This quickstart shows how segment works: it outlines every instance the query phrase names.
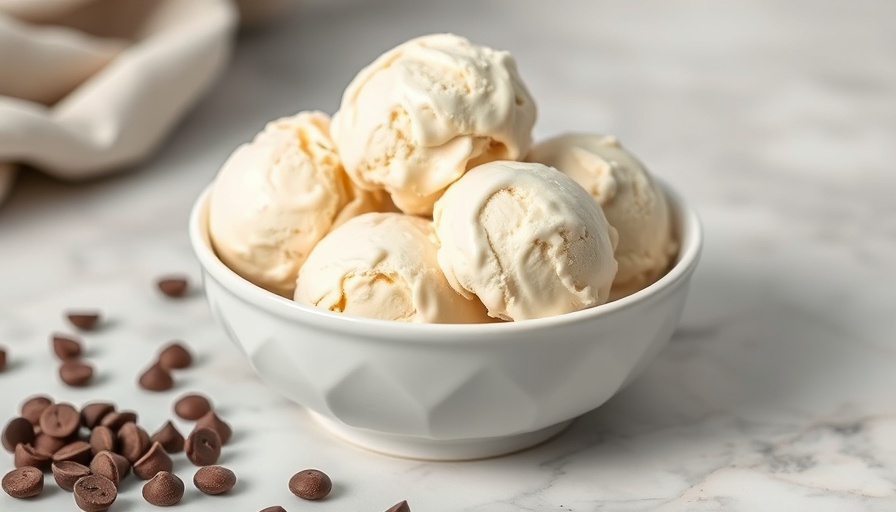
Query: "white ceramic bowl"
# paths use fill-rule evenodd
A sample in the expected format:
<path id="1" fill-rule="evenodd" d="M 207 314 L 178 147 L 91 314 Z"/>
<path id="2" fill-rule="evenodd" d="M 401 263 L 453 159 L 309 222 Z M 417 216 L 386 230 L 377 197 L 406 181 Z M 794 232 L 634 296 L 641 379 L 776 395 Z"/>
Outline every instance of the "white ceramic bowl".
<path id="1" fill-rule="evenodd" d="M 675 266 L 656 283 L 628 297 L 594 308 L 553 317 L 510 323 L 480 324 L 411 324 L 355 317 L 298 304 L 251 284 L 222 264 L 211 247 L 207 230 L 208 189 L 197 200 L 190 219 L 190 239 L 203 271 L 204 288 L 214 317 L 244 352 L 264 383 L 309 410 L 324 426 L 350 442 L 378 452 L 413 458 L 455 460 L 493 456 L 530 447 L 562 431 L 574 418 L 596 408 L 635 378 L 669 340 L 683 309 L 690 280 L 701 252 L 702 234 L 698 217 L 672 189 L 665 185 L 674 214 L 681 247 Z"/>

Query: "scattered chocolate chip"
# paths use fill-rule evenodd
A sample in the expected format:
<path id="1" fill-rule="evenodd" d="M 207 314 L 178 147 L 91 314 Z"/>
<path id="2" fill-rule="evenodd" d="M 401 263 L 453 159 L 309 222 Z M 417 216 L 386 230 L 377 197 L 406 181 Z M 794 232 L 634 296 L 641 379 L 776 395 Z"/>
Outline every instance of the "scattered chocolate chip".
<path id="1" fill-rule="evenodd" d="M 221 448 L 221 443 L 220 438 L 214 430 L 203 427 L 199 427 L 194 429 L 186 439 L 184 448 L 188 459 L 195 465 L 200 466 L 206 466 L 215 464 L 220 456 Z"/>
<path id="2" fill-rule="evenodd" d="M 152 444 L 151 448 L 138 460 L 133 464 L 133 471 L 136 476 L 147 481 L 161 471 L 171 472 L 173 468 L 173 462 L 163 448 L 160 443 L 157 442 Z"/>
<path id="3" fill-rule="evenodd" d="M 25 444 L 18 444 L 15 449 L 14 454 L 14 466 L 18 468 L 31 466 L 43 470 L 49 468 L 51 460 L 51 455 L 35 449 L 33 446 Z"/>
<path id="4" fill-rule="evenodd" d="M 235 474 L 229 469 L 222 466 L 215 465 L 202 467 L 194 475 L 193 482 L 197 489 L 206 494 L 215 495 L 226 493 L 234 487 L 237 481 Z"/>
<path id="5" fill-rule="evenodd" d="M 7 366 L 7 350 L 2 347 L 0 347 L 0 372 L 6 371 L 5 370 Z"/>
<path id="6" fill-rule="evenodd" d="M 64 383 L 72 387 L 82 387 L 88 385 L 93 378 L 94 370 L 92 366 L 80 360 L 74 359 L 70 359 L 63 362 L 59 369 L 59 377 Z"/>
<path id="7" fill-rule="evenodd" d="M 158 363 L 164 367 L 170 369 L 181 369 L 189 367 L 193 363 L 193 358 L 189 350 L 181 342 L 173 341 L 164 347 L 160 352 L 158 358 Z"/>
<path id="8" fill-rule="evenodd" d="M 72 461 L 82 464 L 89 464 L 92 455 L 91 450 L 91 445 L 85 441 L 77 440 L 66 445 L 59 449 L 52 456 L 53 462 Z"/>
<path id="9" fill-rule="evenodd" d="M 410 512 L 409 505 L 405 499 L 389 508 L 384 512 Z"/>
<path id="10" fill-rule="evenodd" d="M 49 405 L 42 413 L 39 420 L 39 424 L 41 432 L 57 438 L 66 438 L 77 431 L 80 425 L 80 414 L 72 405 L 65 403 Z"/>
<path id="11" fill-rule="evenodd" d="M 14 452 L 16 445 L 21 443 L 26 444 L 32 444 L 35 438 L 34 427 L 30 421 L 22 417 L 18 417 L 11 420 L 4 429 L 0 438 L 3 447 L 10 452 Z"/>
<path id="12" fill-rule="evenodd" d="M 295 474 L 289 481 L 289 489 L 292 493 L 300 498 L 307 500 L 319 500 L 325 498 L 330 492 L 332 488 L 332 480 L 324 473 L 315 469 L 306 469 Z"/>
<path id="13" fill-rule="evenodd" d="M 37 450 L 47 454 L 52 455 L 67 444 L 67 438 L 60 439 L 41 432 L 34 438 L 33 447 Z"/>
<path id="14" fill-rule="evenodd" d="M 21 416 L 30 421 L 33 425 L 37 426 L 41 415 L 53 402 L 50 398 L 42 395 L 36 395 L 27 399 L 21 406 Z"/>
<path id="15" fill-rule="evenodd" d="M 184 296 L 188 288 L 188 280 L 185 276 L 177 275 L 161 276 L 156 283 L 159 290 L 165 295 L 172 298 L 179 298 Z"/>
<path id="16" fill-rule="evenodd" d="M 174 411 L 177 416 L 187 420 L 198 420 L 212 409 L 210 401 L 204 396 L 197 394 L 187 394 L 178 399 L 174 405 Z"/>
<path id="17" fill-rule="evenodd" d="M 115 407 L 114 404 L 105 402 L 96 402 L 84 405 L 81 409 L 81 420 L 82 424 L 89 429 L 92 429 L 99 425 L 102 419 L 108 414 L 115 411 Z"/>
<path id="18" fill-rule="evenodd" d="M 281 506 L 270 506 L 272 507 L 267 507 L 261 510 L 260 512 L 288 512 Z"/>
<path id="19" fill-rule="evenodd" d="M 118 469 L 120 477 L 122 480 L 130 475 L 132 466 L 130 462 L 123 456 L 117 453 L 112 452 L 111 454 L 112 458 L 116 465 Z"/>
<path id="20" fill-rule="evenodd" d="M 221 440 L 222 444 L 226 444 L 232 436 L 232 429 L 227 423 L 220 419 L 214 411 L 209 411 L 198 420 L 196 424 L 197 427 L 203 427 L 212 429 L 217 432 Z"/>
<path id="21" fill-rule="evenodd" d="M 2 479 L 2 489 L 10 496 L 14 498 L 21 499 L 37 496 L 43 489 L 43 474 L 40 468 L 24 466 L 13 470 L 6 474 Z"/>
<path id="22" fill-rule="evenodd" d="M 145 454 L 150 447 L 150 441 L 148 433 L 145 430 L 134 423 L 129 422 L 123 425 L 118 432 L 119 446 L 119 453 L 127 459 L 132 465 Z"/>
<path id="23" fill-rule="evenodd" d="M 82 348 L 81 344 L 76 338 L 62 334 L 57 333 L 52 336 L 51 340 L 53 349 L 58 358 L 62 360 L 74 359 L 80 357 L 82 353 Z"/>
<path id="24" fill-rule="evenodd" d="M 77 480 L 91 473 L 90 469 L 82 464 L 71 461 L 61 461 L 52 463 L 51 469 L 55 480 L 59 487 L 67 491 L 71 492 Z"/>
<path id="25" fill-rule="evenodd" d="M 175 505 L 182 499 L 185 489 L 183 481 L 175 475 L 167 471 L 163 471 L 158 473 L 143 486 L 142 494 L 145 500 L 152 505 L 165 507 Z"/>
<path id="26" fill-rule="evenodd" d="M 94 455 L 102 451 L 107 451 L 114 452 L 117 447 L 117 438 L 115 433 L 107 427 L 97 426 L 90 432 L 89 444 Z"/>
<path id="27" fill-rule="evenodd" d="M 120 467 L 114 456 L 117 455 L 109 451 L 103 451 L 96 454 L 90 464 L 89 469 L 91 473 L 103 476 L 110 480 L 117 488 L 120 484 L 120 482 L 123 477 Z M 126 464 L 130 464 L 122 457 L 120 458 Z"/>
<path id="28" fill-rule="evenodd" d="M 158 430 L 150 437 L 150 441 L 160 443 L 167 453 L 175 453 L 183 451 L 185 440 L 182 434 L 177 429 L 171 421 L 169 420 Z"/>
<path id="29" fill-rule="evenodd" d="M 138 383 L 141 388 L 151 391 L 166 391 L 171 389 L 174 385 L 174 381 L 170 372 L 165 368 L 156 362 L 143 372 L 138 379 Z"/>
<path id="30" fill-rule="evenodd" d="M 113 412 L 108 414 L 101 419 L 100 425 L 108 428 L 117 433 L 126 423 L 136 423 L 138 418 L 137 413 L 132 411 L 122 411 L 120 412 Z"/>
<path id="31" fill-rule="evenodd" d="M 117 497 L 117 490 L 114 484 L 108 479 L 102 476 L 93 474 L 80 478 L 75 484 L 73 489 L 75 501 L 78 507 L 86 512 L 101 512 L 107 510 L 113 504 Z"/>
<path id="32" fill-rule="evenodd" d="M 70 323 L 77 328 L 83 330 L 92 330 L 96 328 L 100 319 L 100 313 L 95 310 L 71 310 L 66 312 L 66 316 Z"/>

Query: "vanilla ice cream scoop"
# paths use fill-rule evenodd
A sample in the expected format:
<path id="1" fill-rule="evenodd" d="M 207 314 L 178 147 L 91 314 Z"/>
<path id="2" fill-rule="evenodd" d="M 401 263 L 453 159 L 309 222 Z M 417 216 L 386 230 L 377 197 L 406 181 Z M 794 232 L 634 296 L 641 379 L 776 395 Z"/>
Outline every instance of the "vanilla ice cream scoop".
<path id="1" fill-rule="evenodd" d="M 514 59 L 509 53 L 473 44 L 465 38 L 450 34 L 436 34 L 413 39 L 385 53 L 357 75 L 344 92 L 340 108 L 333 118 L 332 133 L 349 176 L 361 187 L 367 189 L 385 189 L 399 208 L 407 213 L 428 215 L 445 188 L 474 166 L 493 160 L 518 160 L 523 158 L 531 145 L 531 133 L 536 117 L 535 103 L 519 76 Z"/>
<path id="2" fill-rule="evenodd" d="M 433 223 L 441 244 L 438 253 L 438 261 L 452 287 L 466 297 L 479 297 L 492 317 L 516 321 L 562 314 L 598 305 L 607 301 L 617 266 L 613 256 L 616 235 L 598 206 L 585 191 L 569 177 L 552 168 L 540 164 L 504 161 L 496 161 L 473 168 L 450 187 L 435 205 Z"/>
<path id="3" fill-rule="evenodd" d="M 344 180 L 344 188 L 347 192 L 348 200 L 335 218 L 330 229 L 334 229 L 349 220 L 365 213 L 371 213 L 375 212 L 382 213 L 399 211 L 392 201 L 388 193 L 382 190 L 367 190 L 361 189 L 354 184 L 348 177 L 343 174 Z"/>
<path id="4" fill-rule="evenodd" d="M 620 145 L 616 137 L 585 134 L 568 134 L 544 141 L 534 146 L 527 157 L 529 161 L 542 163 L 556 168 L 580 184 L 601 206 L 608 221 L 618 232 L 618 244 L 614 253 L 619 266 L 612 290 L 613 299 L 633 293 L 652 283 L 666 271 L 678 247 L 673 231 L 671 216 L 664 193 L 640 161 Z"/>
<path id="5" fill-rule="evenodd" d="M 423 218 L 397 213 L 369 213 L 349 220 L 323 238 L 313 250 L 300 270 L 294 297 L 296 301 L 334 311 L 372 318 L 408 322 L 447 323 L 477 323 L 490 321 L 482 304 L 474 297 L 469 299 L 461 296 L 450 287 L 438 266 L 436 257 L 437 245 L 431 223 Z"/>
<path id="6" fill-rule="evenodd" d="M 336 222 L 367 211 L 394 208 L 385 195 L 356 189 L 345 174 L 335 147 L 329 135 L 329 116 L 320 112 L 303 112 L 293 116 L 271 121 L 252 142 L 239 146 L 222 166 L 213 184 L 210 196 L 209 231 L 215 252 L 227 266 L 246 279 L 270 291 L 288 297 L 292 297 L 299 268 L 313 247 L 331 228 Z"/>

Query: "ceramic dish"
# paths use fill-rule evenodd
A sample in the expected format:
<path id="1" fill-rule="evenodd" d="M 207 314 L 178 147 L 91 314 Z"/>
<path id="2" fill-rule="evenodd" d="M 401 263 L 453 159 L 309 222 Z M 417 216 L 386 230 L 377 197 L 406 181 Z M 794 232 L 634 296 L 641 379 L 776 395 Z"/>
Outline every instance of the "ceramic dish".
<path id="1" fill-rule="evenodd" d="M 670 338 L 680 318 L 702 245 L 702 229 L 695 213 L 670 186 L 664 184 L 674 216 L 681 248 L 672 269 L 654 284 L 627 297 L 595 308 L 543 319 L 491 324 L 410 324 L 357 317 L 306 306 L 277 296 L 239 277 L 217 258 L 209 242 L 207 227 L 208 189 L 198 198 L 190 218 L 191 243 L 202 268 L 205 293 L 215 318 L 243 351 L 265 384 L 307 409 L 325 427 L 350 442 L 378 452 L 412 458 L 456 460 L 495 456 L 529 447 L 561 432 L 573 419 L 600 406 L 641 372 Z"/>

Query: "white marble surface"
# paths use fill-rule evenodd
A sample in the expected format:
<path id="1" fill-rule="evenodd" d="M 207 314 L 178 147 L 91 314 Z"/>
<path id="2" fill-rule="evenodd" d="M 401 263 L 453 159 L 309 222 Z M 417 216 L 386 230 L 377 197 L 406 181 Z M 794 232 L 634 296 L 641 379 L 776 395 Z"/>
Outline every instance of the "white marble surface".
<path id="1" fill-rule="evenodd" d="M 170 416 L 169 403 L 178 393 L 197 389 L 213 396 L 238 433 L 222 459 L 241 479 L 230 498 L 205 497 L 190 487 L 181 510 L 256 510 L 279 502 L 289 510 L 382 510 L 404 498 L 414 511 L 717 511 L 804 510 L 840 512 L 896 510 L 896 319 L 892 286 L 896 281 L 896 174 L 896 32 L 892 28 L 896 5 L 886 0 L 846 2 L 789 1 L 481 2 L 470 0 L 438 4 L 406 1 L 311 3 L 267 32 L 243 35 L 230 71 L 149 162 L 119 177 L 72 186 L 25 172 L 0 215 L 0 342 L 10 350 L 11 367 L 0 376 L 0 410 L 6 418 L 27 394 L 40 391 L 76 402 L 101 396 L 141 410 L 150 430 Z M 152 278 L 165 271 L 197 272 L 184 229 L 190 204 L 232 148 L 248 138 L 270 118 L 307 108 L 336 109 L 339 93 L 356 70 L 386 48 L 413 35 L 447 29 L 513 52 L 540 106 L 539 137 L 573 129 L 613 132 L 698 205 L 705 223 L 707 243 L 680 331 L 642 378 L 552 442 L 514 456 L 469 463 L 430 463 L 394 459 L 363 452 L 328 436 L 296 408 L 265 389 L 210 317 L 200 294 L 175 304 L 153 293 Z M 66 389 L 57 382 L 46 336 L 65 327 L 59 312 L 70 306 L 100 306 L 110 318 L 106 328 L 84 338 L 99 372 L 97 385 L 85 390 Z M 179 374 L 175 391 L 155 395 L 138 390 L 133 381 L 158 345 L 176 336 L 187 340 L 201 357 L 196 368 Z M 333 495 L 322 503 L 301 503 L 285 489 L 292 471 L 319 466 L 337 482 Z M 0 494 L 0 511 L 74 510 L 70 496 L 50 485 L 42 498 L 25 504 Z M 130 481 L 114 510 L 146 510 L 135 481 Z M 176 466 L 188 480 L 192 472 L 182 460 Z M 0 472 L 13 466 L 4 455 Z"/>

